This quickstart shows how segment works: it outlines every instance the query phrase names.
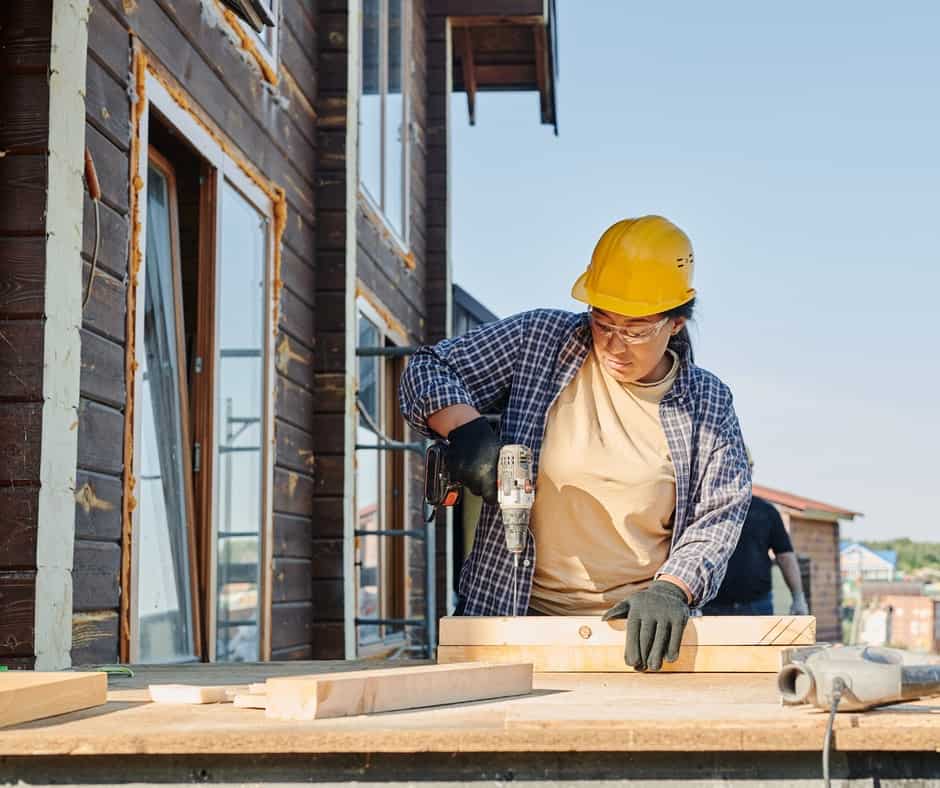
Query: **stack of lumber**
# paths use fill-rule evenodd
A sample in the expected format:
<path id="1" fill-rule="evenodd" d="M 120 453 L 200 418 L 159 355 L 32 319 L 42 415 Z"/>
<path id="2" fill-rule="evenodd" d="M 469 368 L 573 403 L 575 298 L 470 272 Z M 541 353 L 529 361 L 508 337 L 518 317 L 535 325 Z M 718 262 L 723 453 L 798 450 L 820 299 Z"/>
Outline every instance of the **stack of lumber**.
<path id="1" fill-rule="evenodd" d="M 0 674 L 0 727 L 17 724 L 103 705 L 107 697 L 107 675 L 101 672 L 78 673 L 62 672 L 8 671 Z"/>
<path id="2" fill-rule="evenodd" d="M 490 663 L 531 662 L 536 672 L 628 672 L 634 670 L 624 664 L 625 624 L 623 620 L 604 622 L 598 617 L 531 616 L 527 617 L 450 617 L 441 619 L 438 664 L 446 664 L 479 660 Z M 790 646 L 815 644 L 815 618 L 811 616 L 718 616 L 691 618 L 684 634 L 678 661 L 664 664 L 663 670 L 671 672 L 723 672 L 776 673 L 781 667 L 781 652 Z"/>
<path id="3" fill-rule="evenodd" d="M 426 707 L 523 695 L 531 692 L 533 676 L 532 664 L 488 664 L 475 662 L 471 664 L 429 665 L 270 678 L 264 682 L 242 687 L 205 687 L 181 685 L 150 685 L 150 695 L 155 702 L 203 704 L 230 700 L 239 708 L 264 709 L 267 718 L 291 720 L 314 720 Z"/>

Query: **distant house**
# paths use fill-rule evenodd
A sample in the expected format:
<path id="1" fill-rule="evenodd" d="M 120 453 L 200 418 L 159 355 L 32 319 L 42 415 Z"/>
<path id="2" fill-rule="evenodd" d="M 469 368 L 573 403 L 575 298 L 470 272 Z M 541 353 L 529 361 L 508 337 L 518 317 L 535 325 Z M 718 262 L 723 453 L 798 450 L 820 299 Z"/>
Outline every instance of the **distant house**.
<path id="1" fill-rule="evenodd" d="M 807 595 L 811 612 L 817 619 L 817 636 L 819 640 L 841 641 L 840 607 L 841 603 L 840 539 L 840 522 L 853 520 L 860 513 L 764 486 L 753 485 L 753 494 L 773 504 L 781 514 L 797 555 L 810 561 L 804 582 L 808 579 Z"/>
<path id="2" fill-rule="evenodd" d="M 895 575 L 897 560 L 897 552 L 890 550 L 874 550 L 860 543 L 854 542 L 843 542 L 840 546 L 841 571 L 842 579 L 857 582 L 892 581 Z"/>
<path id="3" fill-rule="evenodd" d="M 940 652 L 940 601 L 926 596 L 886 595 L 873 602 L 862 613 L 859 642 L 866 645 L 887 645 L 919 652 Z"/>

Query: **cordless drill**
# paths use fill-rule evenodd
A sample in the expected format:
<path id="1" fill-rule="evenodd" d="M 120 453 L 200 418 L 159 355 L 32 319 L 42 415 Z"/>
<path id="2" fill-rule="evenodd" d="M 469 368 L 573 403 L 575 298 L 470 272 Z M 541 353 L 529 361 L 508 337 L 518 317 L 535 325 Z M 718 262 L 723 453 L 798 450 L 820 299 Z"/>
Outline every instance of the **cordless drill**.
<path id="1" fill-rule="evenodd" d="M 498 502 L 502 515 L 507 549 L 513 557 L 514 565 L 518 566 L 519 557 L 525 549 L 534 494 L 532 471 L 532 454 L 528 447 L 518 444 L 507 444 L 500 449 L 498 464 Z M 439 506 L 450 507 L 459 502 L 462 486 L 450 478 L 446 464 L 446 444 L 436 441 L 427 450 L 425 493 L 426 502 L 435 508 Z"/>

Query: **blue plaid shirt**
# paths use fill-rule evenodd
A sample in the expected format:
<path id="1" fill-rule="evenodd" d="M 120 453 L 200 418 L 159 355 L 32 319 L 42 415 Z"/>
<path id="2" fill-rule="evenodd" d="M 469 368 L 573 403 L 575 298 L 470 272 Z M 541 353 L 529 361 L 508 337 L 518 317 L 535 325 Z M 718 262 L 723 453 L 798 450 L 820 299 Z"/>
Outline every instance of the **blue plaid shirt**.
<path id="1" fill-rule="evenodd" d="M 482 326 L 465 335 L 420 348 L 409 363 L 400 383 L 400 404 L 406 420 L 423 435 L 435 437 L 427 425 L 427 418 L 442 408 L 466 403 L 481 412 L 501 412 L 501 442 L 530 446 L 536 474 L 547 415 L 556 398 L 575 376 L 593 346 L 588 316 L 555 310 L 535 310 Z M 676 504 L 670 554 L 655 576 L 667 574 L 681 579 L 691 590 L 693 606 L 702 606 L 716 596 L 745 518 L 751 497 L 750 469 L 729 388 L 716 377 L 683 357 L 675 385 L 661 402 L 660 414 L 676 475 Z M 505 546 L 505 538 L 498 507 L 484 504 L 471 553 L 462 568 L 459 587 L 466 615 L 524 615 L 528 608 L 536 557 L 534 539 L 529 539 L 520 563 L 517 610 L 512 610 L 513 562 Z"/>

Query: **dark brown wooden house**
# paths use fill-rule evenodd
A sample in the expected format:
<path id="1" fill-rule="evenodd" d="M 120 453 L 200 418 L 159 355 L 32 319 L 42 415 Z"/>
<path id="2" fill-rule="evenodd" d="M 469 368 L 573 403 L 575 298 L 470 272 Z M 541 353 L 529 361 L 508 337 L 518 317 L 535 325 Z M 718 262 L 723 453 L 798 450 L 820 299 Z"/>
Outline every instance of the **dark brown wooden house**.
<path id="1" fill-rule="evenodd" d="M 51 668 L 90 663 L 327 658 L 390 654 L 427 647 L 448 589 L 448 530 L 443 519 L 426 528 L 421 498 L 422 460 L 395 407 L 394 390 L 408 347 L 444 336 L 452 318 L 448 209 L 448 125 L 452 90 L 466 91 L 471 119 L 479 90 L 539 91 L 542 123 L 555 123 L 553 10 L 543 0 L 32 0 L 0 4 L 0 666 Z M 239 15 L 249 6 L 274 24 L 254 30 Z"/>

